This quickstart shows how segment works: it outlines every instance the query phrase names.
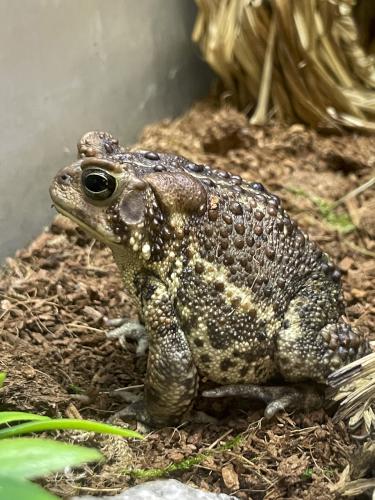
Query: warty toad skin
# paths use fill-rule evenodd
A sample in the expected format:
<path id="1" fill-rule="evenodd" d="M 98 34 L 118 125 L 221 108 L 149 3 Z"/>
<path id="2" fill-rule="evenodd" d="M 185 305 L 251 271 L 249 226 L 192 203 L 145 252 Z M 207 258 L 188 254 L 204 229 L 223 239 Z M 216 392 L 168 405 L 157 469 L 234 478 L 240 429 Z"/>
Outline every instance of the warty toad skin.
<path id="1" fill-rule="evenodd" d="M 323 384 L 331 372 L 368 352 L 368 342 L 348 324 L 345 318 L 339 271 L 327 256 L 297 225 L 282 208 L 280 200 L 260 183 L 244 181 L 241 177 L 173 155 L 147 151 L 128 152 L 109 133 L 89 132 L 78 143 L 78 160 L 58 173 L 51 184 L 50 193 L 57 210 L 69 217 L 96 238 L 107 244 L 112 251 L 127 290 L 134 300 L 147 333 L 149 346 L 144 400 L 136 405 L 137 418 L 151 425 L 177 424 L 191 408 L 197 394 L 199 379 L 203 377 L 221 386 L 256 386 L 257 393 L 267 401 L 269 392 L 261 386 L 278 374 L 287 382 L 312 381 Z M 282 407 L 288 408 L 299 399 L 277 389 L 276 401 L 269 403 L 268 415 Z"/>

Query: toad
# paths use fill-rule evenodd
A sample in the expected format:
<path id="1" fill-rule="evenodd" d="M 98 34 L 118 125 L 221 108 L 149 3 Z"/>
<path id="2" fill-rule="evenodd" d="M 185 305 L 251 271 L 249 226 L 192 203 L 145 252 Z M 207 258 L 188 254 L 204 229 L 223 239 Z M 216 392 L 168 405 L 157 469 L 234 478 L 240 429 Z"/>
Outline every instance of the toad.
<path id="1" fill-rule="evenodd" d="M 368 341 L 351 328 L 345 317 L 339 271 L 329 258 L 287 214 L 278 198 L 258 182 L 247 182 L 237 175 L 192 162 L 179 156 L 151 151 L 128 151 L 121 147 L 116 139 L 106 132 L 88 132 L 78 143 L 78 160 L 58 172 L 51 185 L 50 193 L 56 209 L 74 221 L 91 235 L 109 246 L 122 276 L 126 289 L 135 302 L 148 340 L 148 356 L 143 399 L 132 407 L 140 421 L 156 426 L 178 423 L 191 408 L 197 395 L 199 380 L 203 377 L 219 386 L 204 394 L 209 397 L 250 394 L 267 402 L 266 415 L 271 417 L 277 410 L 295 408 L 306 403 L 306 392 L 296 386 L 266 386 L 278 374 L 288 383 L 310 381 L 325 385 L 329 373 L 369 352 Z"/>

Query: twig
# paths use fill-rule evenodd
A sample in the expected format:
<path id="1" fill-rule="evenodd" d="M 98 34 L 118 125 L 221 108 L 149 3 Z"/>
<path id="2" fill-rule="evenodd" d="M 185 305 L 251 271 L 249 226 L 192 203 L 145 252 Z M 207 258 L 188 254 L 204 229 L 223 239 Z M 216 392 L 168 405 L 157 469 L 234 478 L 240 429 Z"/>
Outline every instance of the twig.
<path id="1" fill-rule="evenodd" d="M 372 177 L 366 182 L 348 193 L 338 200 L 332 204 L 332 208 L 336 208 L 339 205 L 354 197 L 363 192 L 371 187 L 375 184 L 375 177 Z"/>

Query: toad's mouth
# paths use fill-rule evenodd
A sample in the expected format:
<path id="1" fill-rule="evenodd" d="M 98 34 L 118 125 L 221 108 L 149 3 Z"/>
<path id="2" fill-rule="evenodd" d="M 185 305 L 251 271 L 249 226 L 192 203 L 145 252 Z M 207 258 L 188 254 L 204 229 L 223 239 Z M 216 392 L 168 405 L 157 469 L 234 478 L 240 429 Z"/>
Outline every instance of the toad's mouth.
<path id="1" fill-rule="evenodd" d="M 70 219 L 91 236 L 107 244 L 119 244 L 119 241 L 116 236 L 115 236 L 109 232 L 102 233 L 98 231 L 92 226 L 87 223 L 80 218 L 75 216 L 72 212 L 70 212 L 57 202 L 53 199 L 53 205 L 59 213 L 66 217 Z"/>

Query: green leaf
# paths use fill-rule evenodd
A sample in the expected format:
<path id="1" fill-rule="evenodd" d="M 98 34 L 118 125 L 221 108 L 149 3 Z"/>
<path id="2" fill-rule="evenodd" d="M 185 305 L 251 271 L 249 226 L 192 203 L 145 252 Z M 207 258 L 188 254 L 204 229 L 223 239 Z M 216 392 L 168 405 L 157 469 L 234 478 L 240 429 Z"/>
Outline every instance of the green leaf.
<path id="1" fill-rule="evenodd" d="M 47 474 L 61 470 L 68 466 L 76 466 L 86 462 L 101 460 L 102 456 L 97 450 L 51 440 L 47 439 L 23 438 L 16 439 L 5 439 L 0 441 L 0 476 L 22 479 L 30 479 L 43 476 Z"/>
<path id="2" fill-rule="evenodd" d="M 8 411 L 10 412 L 3 411 L 5 412 L 0 412 L 0 425 L 16 421 L 21 421 L 46 420 L 50 420 L 50 418 L 46 416 L 43 416 L 31 413 L 24 412 Z"/>
<path id="3" fill-rule="evenodd" d="M 65 429 L 76 430 L 82 430 L 90 432 L 109 434 L 113 434 L 128 438 L 132 438 L 143 439 L 143 436 L 134 431 L 102 423 L 80 419 L 52 419 L 36 422 L 30 422 L 3 429 L 0 430 L 0 438 L 5 438 L 12 437 L 16 435 L 24 434 L 34 432 L 41 432 L 51 430 L 61 430 Z"/>
<path id="4" fill-rule="evenodd" d="M 0 372 L 0 388 L 1 388 L 6 378 L 6 374 L 7 376 L 6 372 Z"/>
<path id="5" fill-rule="evenodd" d="M 57 500 L 59 498 L 49 493 L 36 484 L 30 482 L 8 477 L 2 477 L 0 474 L 0 500 Z"/>

